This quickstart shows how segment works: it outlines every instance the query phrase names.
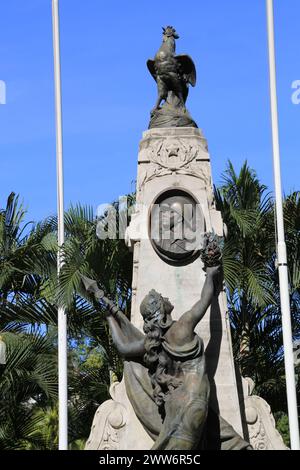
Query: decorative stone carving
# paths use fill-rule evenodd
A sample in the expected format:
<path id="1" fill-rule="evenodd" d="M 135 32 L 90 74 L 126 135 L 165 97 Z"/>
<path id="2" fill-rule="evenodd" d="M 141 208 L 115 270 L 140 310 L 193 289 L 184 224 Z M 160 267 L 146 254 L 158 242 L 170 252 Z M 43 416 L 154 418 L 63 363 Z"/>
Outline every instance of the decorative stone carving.
<path id="1" fill-rule="evenodd" d="M 140 191 L 144 185 L 155 178 L 174 174 L 179 175 L 186 175 L 195 177 L 201 179 L 204 187 L 205 187 L 211 184 L 210 177 L 204 170 L 196 164 L 196 159 L 200 148 L 193 145 L 189 145 L 182 139 L 166 138 L 168 139 L 160 139 L 147 150 L 144 158 L 154 164 L 154 169 L 152 166 L 152 171 L 147 171 L 139 187 Z"/>
<path id="2" fill-rule="evenodd" d="M 200 129 L 190 128 L 161 128 L 145 131 L 139 146 L 137 184 L 137 203 L 129 226 L 126 231 L 125 238 L 127 246 L 134 251 L 133 283 L 132 281 L 133 292 L 131 310 L 131 321 L 137 329 L 143 330 L 143 320 L 140 313 L 140 304 L 149 290 L 149 285 L 157 291 L 174 300 L 176 307 L 174 311 L 174 320 L 179 319 L 179 312 L 183 312 L 187 307 L 186 298 L 191 306 L 200 296 L 205 279 L 205 275 L 202 269 L 203 265 L 199 255 L 193 261 L 179 264 L 164 261 L 155 251 L 149 236 L 149 213 L 154 203 L 167 191 L 183 191 L 190 195 L 199 203 L 205 222 L 205 231 L 223 236 L 223 223 L 221 215 L 216 209 L 213 203 L 210 157 L 206 140 Z M 242 426 L 234 368 L 225 293 L 223 291 L 214 302 L 199 331 L 207 350 L 207 364 L 212 387 L 212 402 L 215 410 L 242 436 Z M 152 175 L 155 170 L 158 172 L 163 171 L 167 173 L 161 177 L 154 177 L 145 184 L 147 177 Z M 185 174 L 189 168 L 198 172 L 196 176 L 203 175 L 202 179 Z"/>
<path id="3" fill-rule="evenodd" d="M 202 238 L 205 231 L 205 223 L 203 214 L 200 207 L 192 196 L 186 192 L 181 190 L 170 190 L 161 194 L 152 207 L 150 221 L 150 236 L 154 249 L 162 259 L 168 262 L 179 264 L 192 261 L 198 255 L 201 247 Z"/>
<path id="4" fill-rule="evenodd" d="M 110 388 L 110 394 L 112 399 L 106 401 L 100 405 L 95 414 L 89 438 L 85 446 L 85 450 L 120 450 L 143 449 L 148 449 L 152 447 L 153 443 L 152 439 L 147 434 L 135 415 L 131 405 L 127 397 L 124 382 L 114 382 Z"/>
<path id="5" fill-rule="evenodd" d="M 120 450 L 120 430 L 126 425 L 127 419 L 126 408 L 116 400 L 114 392 L 116 386 L 119 382 L 114 382 L 110 388 L 110 394 L 113 399 L 107 401 L 100 405 L 96 412 L 93 422 L 90 436 L 86 444 L 86 450 Z"/>
<path id="6" fill-rule="evenodd" d="M 255 385 L 251 378 L 243 378 L 243 384 L 245 399 L 245 413 L 247 425 L 248 426 L 249 438 L 250 443 L 255 450 L 288 450 L 284 443 L 280 433 L 276 430 L 274 418 L 272 414 L 271 409 L 267 402 L 259 396 L 252 395 Z"/>

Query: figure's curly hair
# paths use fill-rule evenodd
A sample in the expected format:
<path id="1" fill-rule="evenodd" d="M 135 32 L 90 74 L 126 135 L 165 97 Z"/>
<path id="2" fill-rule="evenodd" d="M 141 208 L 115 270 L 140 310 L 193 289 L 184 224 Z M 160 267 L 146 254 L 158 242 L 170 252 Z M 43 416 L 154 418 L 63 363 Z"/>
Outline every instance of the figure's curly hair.
<path id="1" fill-rule="evenodd" d="M 170 302 L 152 289 L 142 302 L 140 308 L 141 313 L 144 319 L 144 325 L 143 330 L 146 335 L 145 346 L 144 362 L 149 371 L 151 382 L 153 389 L 153 397 L 161 413 L 164 413 L 164 407 L 165 397 L 170 385 L 174 388 L 179 385 L 178 381 L 174 376 L 167 373 L 168 363 L 172 361 L 162 353 L 162 343 L 164 334 L 173 322 L 170 314 L 173 308 Z"/>
<path id="2" fill-rule="evenodd" d="M 166 315 L 164 307 L 165 300 L 161 295 L 154 290 L 151 290 L 141 303 L 140 310 L 144 320 L 144 325 L 143 330 L 146 335 L 145 346 L 146 352 L 144 356 L 144 360 L 149 370 L 156 366 L 161 348 L 162 338 L 164 330 L 170 326 L 172 322 L 171 318 L 168 318 L 166 323 Z"/>

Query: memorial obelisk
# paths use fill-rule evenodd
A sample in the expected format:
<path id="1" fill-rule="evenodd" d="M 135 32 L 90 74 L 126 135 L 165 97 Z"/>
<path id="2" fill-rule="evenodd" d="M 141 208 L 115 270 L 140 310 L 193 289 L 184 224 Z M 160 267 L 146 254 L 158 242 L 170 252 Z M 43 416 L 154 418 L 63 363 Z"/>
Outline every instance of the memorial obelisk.
<path id="1" fill-rule="evenodd" d="M 206 139 L 186 108 L 189 85 L 196 86 L 196 71 L 194 63 L 188 55 L 175 55 L 175 42 L 178 36 L 174 28 L 170 26 L 163 28 L 163 42 L 154 59 L 147 62 L 148 69 L 157 83 L 158 97 L 150 118 L 149 129 L 144 132 L 139 146 L 136 197 L 136 208 L 126 233 L 126 243 L 133 252 L 133 269 L 131 323 L 139 331 L 143 331 L 143 318 L 139 307 L 152 288 L 166 298 L 175 306 L 172 316 L 175 321 L 200 299 L 206 275 L 203 269 L 204 234 L 210 234 L 211 238 L 222 239 L 224 229 L 221 214 L 216 210 L 212 185 L 210 157 Z M 224 287 L 213 298 L 209 309 L 196 329 L 196 333 L 204 340 L 208 376 L 210 384 L 210 406 L 214 413 L 232 426 L 236 433 L 243 437 L 241 413 L 233 357 L 229 322 Z M 112 399 L 102 404 L 96 413 L 90 437 L 86 449 L 150 449 L 154 443 L 153 433 L 146 431 L 132 405 L 128 382 L 113 383 L 111 387 Z M 134 380 L 142 380 L 138 368 Z M 140 397 L 134 396 L 136 406 Z"/>

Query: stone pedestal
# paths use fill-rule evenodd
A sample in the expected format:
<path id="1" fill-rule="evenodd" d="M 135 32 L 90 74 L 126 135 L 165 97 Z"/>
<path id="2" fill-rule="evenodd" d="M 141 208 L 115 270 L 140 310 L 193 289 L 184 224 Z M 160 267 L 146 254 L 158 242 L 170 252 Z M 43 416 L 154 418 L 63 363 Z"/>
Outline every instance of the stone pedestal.
<path id="1" fill-rule="evenodd" d="M 136 209 L 126 234 L 126 242 L 134 253 L 133 270 L 131 322 L 138 328 L 142 330 L 143 322 L 139 309 L 141 302 L 150 289 L 154 289 L 169 299 L 174 306 L 172 316 L 176 320 L 199 300 L 204 282 L 205 275 L 200 257 L 196 256 L 190 261 L 180 264 L 166 262 L 156 251 L 150 238 L 150 214 L 152 206 L 163 193 L 181 191 L 191 196 L 199 206 L 202 217 L 202 230 L 223 236 L 223 222 L 220 214 L 215 208 L 212 185 L 210 159 L 206 140 L 199 129 L 191 128 L 166 128 L 164 129 L 152 129 L 144 132 L 140 145 L 138 160 L 137 191 L 137 200 Z M 211 307 L 197 327 L 197 333 L 203 338 L 206 349 L 207 364 L 211 387 L 211 406 L 243 437 L 239 400 L 234 367 L 225 293 L 222 291 L 218 298 L 214 299 Z M 120 428 L 127 425 L 127 439 L 130 432 L 135 432 L 135 448 L 151 448 L 150 441 L 140 423 L 136 421 L 130 424 L 127 417 L 118 431 L 118 448 L 122 449 L 127 448 Z M 124 394 L 118 393 L 119 405 L 131 410 L 129 414 L 133 411 L 126 397 L 124 383 L 117 385 Z M 93 448 L 93 435 L 87 448 Z M 109 410 L 114 411 L 113 400 Z"/>
<path id="2" fill-rule="evenodd" d="M 127 232 L 128 244 L 132 246 L 134 251 L 134 258 L 132 292 L 132 306 L 131 321 L 141 330 L 143 321 L 139 311 L 139 305 L 151 287 L 170 299 L 175 308 L 171 316 L 176 320 L 199 299 L 205 278 L 200 257 L 184 266 L 175 266 L 165 262 L 155 251 L 149 237 L 149 215 L 152 205 L 162 193 L 171 190 L 183 190 L 190 194 L 200 206 L 204 217 L 204 230 L 223 236 L 223 225 L 221 214 L 215 209 L 212 185 L 210 158 L 206 140 L 199 129 L 191 128 L 171 128 L 167 129 L 152 129 L 144 132 L 139 151 L 137 183 L 137 212 L 133 215 L 131 224 Z M 197 331 L 205 342 L 208 368 L 211 383 L 213 407 L 242 435 L 241 419 L 232 352 L 230 330 L 227 314 L 225 293 L 221 292 L 218 299 L 215 299 L 210 310 L 201 322 Z"/>
<path id="3" fill-rule="evenodd" d="M 163 200 L 165 194 L 186 194 L 198 204 L 200 209 L 200 223 L 199 230 L 216 233 L 222 237 L 224 228 L 220 213 L 215 208 L 212 185 L 210 159 L 206 140 L 199 129 L 191 128 L 164 128 L 145 131 L 140 144 L 138 160 L 137 191 L 137 202 L 135 212 L 126 233 L 126 243 L 134 252 L 133 270 L 131 322 L 142 331 L 143 321 L 140 312 L 140 304 L 150 289 L 154 289 L 169 299 L 174 306 L 172 316 L 176 320 L 194 304 L 200 297 L 205 278 L 200 257 L 196 255 L 184 262 L 174 262 L 166 260 L 159 251 L 150 236 L 150 216 L 155 202 Z M 275 424 L 269 405 L 259 397 L 252 395 L 254 385 L 251 380 L 239 378 L 237 387 L 225 293 L 221 291 L 218 298 L 214 298 L 211 307 L 195 330 L 204 340 L 211 391 L 210 405 L 242 436 L 257 450 L 278 449 L 286 449 L 281 437 L 275 428 Z M 124 380 L 121 383 L 112 384 L 110 392 L 112 398 L 101 405 L 96 413 L 86 449 L 105 449 L 116 450 L 139 449 L 150 449 L 154 443 L 139 421 L 127 396 Z"/>

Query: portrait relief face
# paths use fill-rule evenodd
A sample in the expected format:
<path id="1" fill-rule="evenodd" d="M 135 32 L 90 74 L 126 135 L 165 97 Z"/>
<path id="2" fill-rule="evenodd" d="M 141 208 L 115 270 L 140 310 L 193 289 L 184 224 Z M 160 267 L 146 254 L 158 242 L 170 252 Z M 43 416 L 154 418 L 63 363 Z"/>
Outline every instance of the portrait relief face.
<path id="1" fill-rule="evenodd" d="M 204 216 L 200 207 L 192 196 L 184 191 L 180 190 L 169 190 L 159 196 L 153 205 L 150 217 L 150 237 L 153 247 L 159 256 L 167 262 L 175 264 L 185 263 L 190 261 L 196 257 L 198 252 L 201 247 L 201 236 L 205 230 Z"/>

